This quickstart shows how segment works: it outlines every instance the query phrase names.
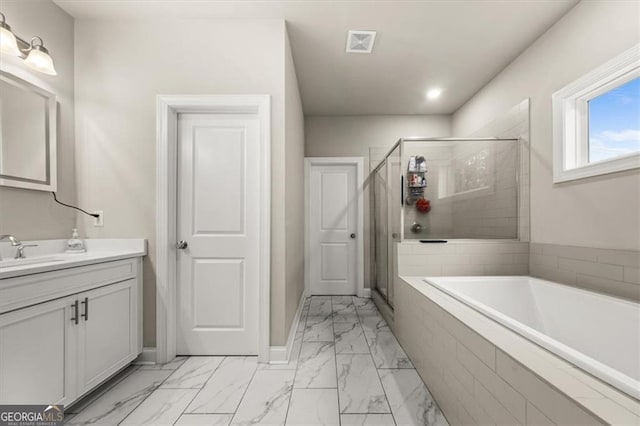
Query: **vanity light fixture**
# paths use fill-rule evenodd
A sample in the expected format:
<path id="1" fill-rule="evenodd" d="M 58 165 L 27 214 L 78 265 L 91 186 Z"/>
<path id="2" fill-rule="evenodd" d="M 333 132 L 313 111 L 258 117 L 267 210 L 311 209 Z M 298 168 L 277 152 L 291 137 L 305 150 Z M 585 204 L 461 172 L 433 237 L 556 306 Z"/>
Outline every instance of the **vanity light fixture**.
<path id="1" fill-rule="evenodd" d="M 13 56 L 21 56 L 22 54 L 18 47 L 18 43 L 16 38 L 12 31 L 10 26 L 5 22 L 5 18 L 4 14 L 0 13 L 0 52 Z"/>
<path id="2" fill-rule="evenodd" d="M 42 39 L 39 37 L 33 37 L 31 43 L 29 52 L 24 62 L 32 68 L 40 72 L 51 75 L 57 75 L 53 63 L 53 61 L 46 48 L 44 47 Z"/>
<path id="3" fill-rule="evenodd" d="M 43 39 L 37 36 L 32 38 L 30 44 L 14 34 L 11 30 L 11 28 L 6 22 L 4 14 L 0 12 L 0 51 L 4 54 L 19 57 L 24 60 L 24 63 L 31 68 L 42 73 L 50 75 L 57 75 L 52 59 L 44 45 Z"/>

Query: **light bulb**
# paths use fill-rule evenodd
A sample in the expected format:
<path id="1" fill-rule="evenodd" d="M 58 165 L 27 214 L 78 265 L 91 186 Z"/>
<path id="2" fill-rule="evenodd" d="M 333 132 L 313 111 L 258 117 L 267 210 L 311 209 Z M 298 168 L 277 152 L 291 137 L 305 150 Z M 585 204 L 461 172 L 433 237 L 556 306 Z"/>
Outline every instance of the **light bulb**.
<path id="1" fill-rule="evenodd" d="M 433 88 L 429 90 L 428 90 L 426 94 L 426 97 L 430 100 L 434 100 L 438 98 L 439 98 L 442 93 L 442 89 L 440 88 Z"/>
<path id="2" fill-rule="evenodd" d="M 0 51 L 5 54 L 13 56 L 21 56 L 22 54 L 18 47 L 17 42 L 15 35 L 11 32 L 10 27 L 2 22 L 0 22 Z"/>
<path id="3" fill-rule="evenodd" d="M 32 42 L 32 47 L 28 55 L 24 61 L 27 65 L 33 69 L 48 75 L 57 75 L 53 62 L 52 58 L 49 56 L 48 51 L 42 44 L 37 45 Z"/>

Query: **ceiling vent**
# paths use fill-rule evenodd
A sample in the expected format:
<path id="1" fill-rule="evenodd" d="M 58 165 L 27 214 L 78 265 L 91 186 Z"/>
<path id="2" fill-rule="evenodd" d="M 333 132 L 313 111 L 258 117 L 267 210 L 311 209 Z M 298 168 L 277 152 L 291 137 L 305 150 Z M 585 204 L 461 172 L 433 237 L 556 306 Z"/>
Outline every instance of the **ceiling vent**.
<path id="1" fill-rule="evenodd" d="M 372 51 L 376 35 L 376 31 L 356 31 L 352 30 L 348 32 L 346 51 L 348 53 L 371 53 Z"/>

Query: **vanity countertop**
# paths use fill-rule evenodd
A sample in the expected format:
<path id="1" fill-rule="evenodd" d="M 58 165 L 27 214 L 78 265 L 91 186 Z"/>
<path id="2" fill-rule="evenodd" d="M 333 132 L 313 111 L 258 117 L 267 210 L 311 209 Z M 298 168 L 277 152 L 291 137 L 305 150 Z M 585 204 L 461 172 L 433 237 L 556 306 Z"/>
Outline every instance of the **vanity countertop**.
<path id="1" fill-rule="evenodd" d="M 57 240 L 23 241 L 23 244 L 37 244 L 37 247 L 28 247 L 25 252 L 28 258 L 22 260 L 14 260 L 15 248 L 8 243 L 0 243 L 0 253 L 5 261 L 0 261 L 0 280 L 10 278 L 100 263 L 129 258 L 145 256 L 147 252 L 146 239 L 85 239 L 86 253 L 65 253 L 66 240 Z"/>

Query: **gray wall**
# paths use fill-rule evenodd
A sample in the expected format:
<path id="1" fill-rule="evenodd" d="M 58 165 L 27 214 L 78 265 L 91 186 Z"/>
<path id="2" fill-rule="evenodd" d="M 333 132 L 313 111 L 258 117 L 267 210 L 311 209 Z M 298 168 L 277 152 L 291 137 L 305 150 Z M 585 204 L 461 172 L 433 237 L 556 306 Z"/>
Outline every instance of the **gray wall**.
<path id="1" fill-rule="evenodd" d="M 57 95 L 58 103 L 58 194 L 60 199 L 69 202 L 75 202 L 74 119 L 74 23 L 72 18 L 52 2 L 39 2 L 19 0 L 3 0 L 0 4 L 0 11 L 6 15 L 7 22 L 15 33 L 27 40 L 36 35 L 42 37 L 54 61 L 58 76 L 50 76 L 30 70 L 20 59 L 3 55 L 0 68 L 41 86 Z M 10 233 L 21 239 L 48 239 L 69 237 L 74 226 L 76 216 L 73 210 L 55 204 L 50 193 L 46 192 L 0 186 L 0 234 Z"/>
<path id="2" fill-rule="evenodd" d="M 402 137 L 417 136 L 438 137 L 451 135 L 451 127 L 450 115 L 368 115 L 364 116 L 307 116 L 305 122 L 305 157 L 358 156 L 369 157 L 369 148 L 384 148 L 388 149 Z"/>
<path id="3" fill-rule="evenodd" d="M 364 207 L 364 252 L 365 268 L 364 275 L 365 287 L 370 287 L 370 209 L 369 194 L 370 190 L 368 177 L 369 173 L 369 164 L 377 161 L 402 137 L 414 136 L 437 137 L 450 136 L 450 116 L 442 115 L 394 115 L 390 116 L 305 116 L 305 157 L 359 156 L 364 157 L 365 170 Z M 370 158 L 370 151 L 374 153 Z"/>
<path id="4" fill-rule="evenodd" d="M 580 3 L 551 28 L 453 115 L 453 132 L 458 135 L 469 135 L 523 99 L 530 97 L 531 175 L 531 242 L 635 250 L 640 249 L 640 179 L 638 170 L 586 179 L 560 184 L 552 184 L 552 123 L 551 94 L 637 43 L 640 39 L 638 20 L 640 13 L 640 2 L 585 1 Z"/>
<path id="5" fill-rule="evenodd" d="M 285 260 L 285 195 L 285 91 L 284 87 L 285 25 L 283 20 L 196 20 L 154 20 L 124 21 L 76 20 L 76 137 L 78 172 L 78 199 L 86 208 L 105 211 L 105 224 L 103 228 L 95 228 L 84 218 L 80 220 L 84 232 L 90 237 L 141 237 L 149 240 L 149 253 L 144 264 L 144 346 L 155 346 L 155 190 L 155 103 L 157 94 L 270 94 L 272 103 L 272 262 L 272 313 L 286 312 L 284 293 L 286 283 Z M 281 345 L 285 323 L 277 319 L 272 330 L 272 343 Z M 171 27 L 171 37 L 166 31 Z"/>
<path id="6" fill-rule="evenodd" d="M 282 325 L 272 317 L 272 344 L 284 345 L 304 289 L 304 118 L 299 89 L 288 36 L 285 34 L 285 128 L 285 219 L 286 241 L 285 254 L 286 258 L 285 285 L 285 310 L 283 314 L 274 312 L 274 315 L 284 315 L 284 322 Z"/>

